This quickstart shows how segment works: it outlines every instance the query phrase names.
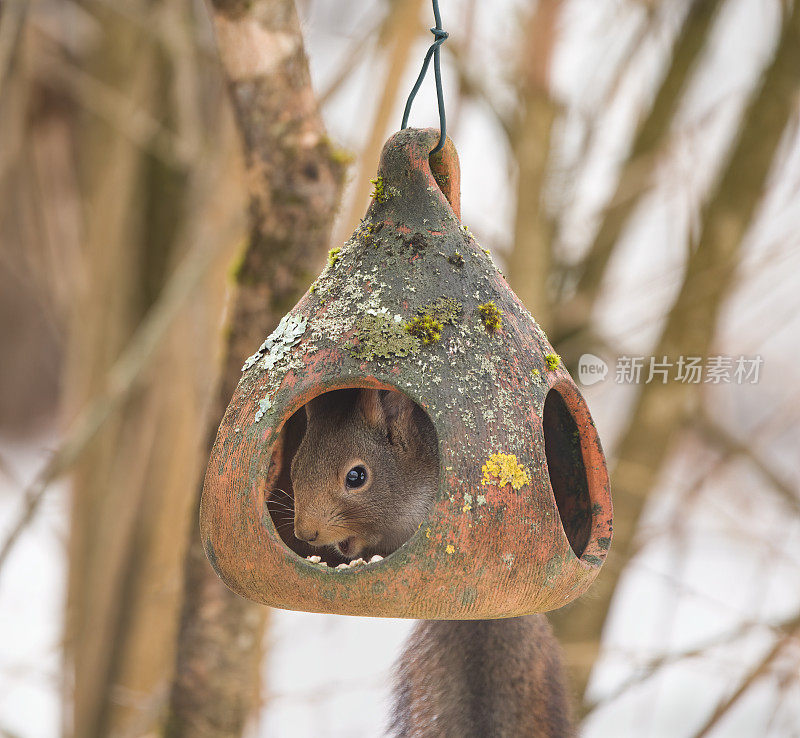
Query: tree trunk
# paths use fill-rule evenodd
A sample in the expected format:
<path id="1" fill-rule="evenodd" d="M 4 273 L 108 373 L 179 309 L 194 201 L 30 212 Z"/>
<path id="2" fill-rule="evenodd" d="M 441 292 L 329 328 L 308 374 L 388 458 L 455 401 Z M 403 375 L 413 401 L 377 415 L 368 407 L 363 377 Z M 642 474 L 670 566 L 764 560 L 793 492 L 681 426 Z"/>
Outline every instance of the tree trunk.
<path id="1" fill-rule="evenodd" d="M 213 0 L 213 20 L 221 59 L 228 82 L 239 129 L 243 137 L 251 199 L 252 230 L 248 244 L 235 271 L 235 289 L 221 376 L 205 441 L 209 451 L 228 401 L 239 379 L 244 360 L 259 345 L 313 279 L 329 244 L 330 231 L 342 184 L 344 160 L 326 136 L 311 85 L 299 22 L 292 0 Z M 219 580 L 204 557 L 196 526 L 193 522 L 184 572 L 185 593 L 167 735 L 204 738 L 241 735 L 246 720 L 258 703 L 262 635 L 268 610 L 234 595 Z M 193 505 L 199 506 L 199 489 Z"/>

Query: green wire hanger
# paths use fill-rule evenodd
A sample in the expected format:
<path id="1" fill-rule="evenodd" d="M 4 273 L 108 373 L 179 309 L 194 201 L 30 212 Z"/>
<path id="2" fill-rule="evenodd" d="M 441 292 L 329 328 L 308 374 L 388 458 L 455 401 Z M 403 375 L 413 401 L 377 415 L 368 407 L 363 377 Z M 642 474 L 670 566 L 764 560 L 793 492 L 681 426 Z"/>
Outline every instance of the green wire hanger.
<path id="1" fill-rule="evenodd" d="M 432 0 L 433 10 L 436 26 L 430 29 L 435 38 L 427 52 L 419 75 L 408 97 L 405 107 L 401 126 L 401 130 L 408 127 L 408 119 L 413 101 L 425 77 L 431 57 L 434 61 L 434 69 L 440 124 L 440 139 L 437 145 L 430 153 L 434 154 L 441 150 L 446 139 L 446 119 L 441 76 L 440 59 L 440 47 L 449 36 L 447 32 L 443 30 L 438 0 Z"/>

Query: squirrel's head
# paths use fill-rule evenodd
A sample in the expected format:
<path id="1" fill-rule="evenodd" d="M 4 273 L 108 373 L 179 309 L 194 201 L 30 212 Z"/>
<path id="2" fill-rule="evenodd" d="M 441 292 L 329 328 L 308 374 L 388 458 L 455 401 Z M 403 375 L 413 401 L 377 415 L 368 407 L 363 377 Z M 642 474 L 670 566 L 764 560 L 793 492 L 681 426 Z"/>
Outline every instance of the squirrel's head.
<path id="1" fill-rule="evenodd" d="M 434 430 L 429 418 L 413 401 L 400 392 L 365 389 L 347 389 L 324 393 L 305 405 L 307 424 L 305 435 L 291 464 L 291 475 L 294 497 L 294 532 L 296 537 L 316 547 L 333 546 L 347 559 L 389 554 L 407 540 L 424 520 L 430 508 L 436 487 L 438 460 Z"/>

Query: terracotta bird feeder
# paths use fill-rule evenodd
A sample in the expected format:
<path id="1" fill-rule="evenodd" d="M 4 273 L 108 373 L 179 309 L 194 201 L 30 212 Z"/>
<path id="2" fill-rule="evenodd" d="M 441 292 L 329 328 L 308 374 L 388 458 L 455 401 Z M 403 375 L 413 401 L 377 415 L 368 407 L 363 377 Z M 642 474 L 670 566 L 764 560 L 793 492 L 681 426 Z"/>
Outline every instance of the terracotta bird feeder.
<path id="1" fill-rule="evenodd" d="M 430 619 L 479 619 L 515 616 L 559 608 L 582 594 L 598 574 L 611 542 L 612 511 L 607 472 L 599 438 L 584 400 L 539 326 L 513 293 L 492 260 L 460 222 L 458 157 L 451 142 L 431 157 L 440 135 L 436 129 L 405 129 L 385 143 L 369 211 L 348 242 L 330 252 L 328 264 L 315 283 L 247 363 L 219 430 L 206 473 L 201 509 L 201 534 L 207 556 L 223 582 L 242 596 L 274 607 L 325 613 Z M 427 412 L 437 431 L 440 466 L 437 498 L 428 518 L 407 543 L 379 562 L 341 570 L 305 559 L 308 552 L 282 522 L 271 494 L 277 487 L 291 495 L 289 464 L 303 434 L 303 405 L 321 392 L 353 387 L 390 389 L 405 393 Z"/>

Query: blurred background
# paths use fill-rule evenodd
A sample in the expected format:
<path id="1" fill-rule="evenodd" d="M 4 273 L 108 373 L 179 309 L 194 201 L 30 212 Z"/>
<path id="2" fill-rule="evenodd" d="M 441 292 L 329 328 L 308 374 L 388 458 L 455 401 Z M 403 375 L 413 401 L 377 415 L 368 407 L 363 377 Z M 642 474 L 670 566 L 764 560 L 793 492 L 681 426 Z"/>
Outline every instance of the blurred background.
<path id="1" fill-rule="evenodd" d="M 328 248 L 345 240 L 365 211 L 381 145 L 395 129 L 432 34 L 428 0 L 3 0 L 0 13 L 0 734 L 6 736 L 378 736 L 386 727 L 392 664 L 412 623 L 274 611 L 240 601 L 218 582 L 198 547 L 196 507 L 207 451 L 242 364 L 322 268 Z M 800 6 L 784 0 L 440 0 L 447 40 L 442 51 L 448 126 L 461 158 L 463 221 L 493 255 L 583 387 L 610 459 L 616 536 L 608 562 L 590 594 L 551 616 L 568 661 L 583 736 L 800 736 L 800 85 Z M 430 78 L 416 99 L 411 125 L 437 125 L 435 97 Z"/>

